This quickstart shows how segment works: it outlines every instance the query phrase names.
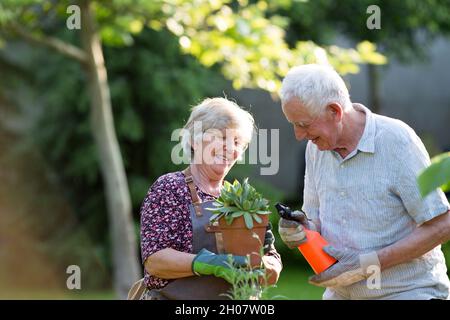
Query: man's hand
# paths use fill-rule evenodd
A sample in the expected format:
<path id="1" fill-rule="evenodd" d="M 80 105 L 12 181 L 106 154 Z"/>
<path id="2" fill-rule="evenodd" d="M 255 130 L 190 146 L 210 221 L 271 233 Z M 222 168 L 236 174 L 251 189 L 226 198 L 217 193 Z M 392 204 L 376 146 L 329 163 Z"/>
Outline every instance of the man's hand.
<path id="1" fill-rule="evenodd" d="M 290 249 L 295 248 L 306 241 L 306 234 L 304 228 L 302 224 L 296 221 L 284 219 L 285 218 L 280 218 L 278 228 L 279 233 L 282 240 Z"/>
<path id="2" fill-rule="evenodd" d="M 324 287 L 336 287 L 347 286 L 365 279 L 370 275 L 367 269 L 371 266 L 376 266 L 380 269 L 380 263 L 376 252 L 375 251 L 364 253 L 348 250 L 340 249 L 330 246 L 325 246 L 322 250 L 339 261 L 321 273 L 313 276 L 309 278 L 309 282 L 314 285 Z"/>

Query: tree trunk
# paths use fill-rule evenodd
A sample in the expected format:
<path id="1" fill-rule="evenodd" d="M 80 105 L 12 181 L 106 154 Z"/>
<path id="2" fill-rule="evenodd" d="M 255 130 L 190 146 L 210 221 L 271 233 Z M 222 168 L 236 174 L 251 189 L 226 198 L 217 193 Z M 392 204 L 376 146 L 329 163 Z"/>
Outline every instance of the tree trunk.
<path id="1" fill-rule="evenodd" d="M 370 108 L 372 112 L 377 113 L 379 114 L 381 110 L 380 87 L 380 67 L 376 65 L 370 64 L 368 64 L 369 87 L 369 94 L 370 98 L 369 101 L 370 105 L 369 108 Z"/>
<path id="2" fill-rule="evenodd" d="M 109 88 L 107 80 L 107 74 L 100 40 L 91 11 L 90 1 L 81 1 L 82 26 L 81 31 L 83 46 L 88 58 L 87 69 L 89 91 L 91 103 L 91 119 L 92 131 L 98 152 L 103 180 L 105 187 L 112 249 L 114 288 L 121 299 L 126 297 L 127 293 L 134 281 L 138 279 L 140 272 L 137 251 L 135 232 L 131 211 L 131 201 L 124 167 L 117 138 L 115 133 Z"/>

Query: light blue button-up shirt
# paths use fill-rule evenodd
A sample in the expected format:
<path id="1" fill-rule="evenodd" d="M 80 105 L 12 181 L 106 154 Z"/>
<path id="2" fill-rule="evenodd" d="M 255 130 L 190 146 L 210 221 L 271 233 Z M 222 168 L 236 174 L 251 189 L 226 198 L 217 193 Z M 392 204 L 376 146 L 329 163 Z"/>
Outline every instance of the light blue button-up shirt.
<path id="1" fill-rule="evenodd" d="M 416 179 L 419 172 L 430 164 L 429 156 L 423 144 L 412 128 L 401 121 L 375 114 L 361 104 L 353 104 L 356 109 L 366 113 L 365 129 L 356 149 L 344 159 L 335 151 L 320 151 L 313 143 L 309 142 L 306 149 L 306 166 L 303 210 L 318 228 L 322 235 L 331 245 L 363 251 L 377 250 L 390 245 L 409 235 L 419 225 L 448 211 L 450 207 L 448 201 L 441 190 L 434 191 L 424 199 L 421 198 Z M 328 288 L 324 294 L 324 299 L 429 299 L 433 298 L 448 299 L 450 294 L 450 283 L 446 271 L 445 258 L 439 246 L 420 257 L 385 270 L 381 274 L 381 289 L 369 289 L 365 280 L 346 287 Z"/>

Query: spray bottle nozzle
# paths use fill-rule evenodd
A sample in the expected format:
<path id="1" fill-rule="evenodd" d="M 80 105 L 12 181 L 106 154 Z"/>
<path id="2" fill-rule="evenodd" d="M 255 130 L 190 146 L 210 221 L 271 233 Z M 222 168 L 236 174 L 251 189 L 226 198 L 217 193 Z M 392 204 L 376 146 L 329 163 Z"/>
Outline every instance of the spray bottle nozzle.
<path id="1" fill-rule="evenodd" d="M 281 203 L 276 203 L 275 206 L 280 216 L 285 219 L 292 220 L 292 210 L 287 206 Z"/>
<path id="2" fill-rule="evenodd" d="M 287 206 L 281 203 L 276 203 L 275 206 L 280 216 L 284 219 L 291 220 L 299 222 L 303 224 L 307 222 L 309 220 L 305 214 L 300 210 L 293 211 Z"/>

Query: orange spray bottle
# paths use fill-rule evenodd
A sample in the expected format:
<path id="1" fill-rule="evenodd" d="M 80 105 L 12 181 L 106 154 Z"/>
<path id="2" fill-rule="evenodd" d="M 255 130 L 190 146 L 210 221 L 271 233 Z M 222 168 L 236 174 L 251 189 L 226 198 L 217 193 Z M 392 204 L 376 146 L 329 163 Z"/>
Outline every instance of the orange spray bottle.
<path id="1" fill-rule="evenodd" d="M 306 235 L 307 241 L 299 245 L 298 249 L 302 254 L 312 268 L 316 274 L 320 273 L 324 271 L 338 261 L 323 251 L 323 247 L 327 245 L 327 242 L 318 232 L 304 228 Z M 306 221 L 303 221 L 306 216 L 297 211 L 293 211 L 288 207 L 278 202 L 275 206 L 280 216 L 285 219 L 299 222 L 303 223 Z"/>

